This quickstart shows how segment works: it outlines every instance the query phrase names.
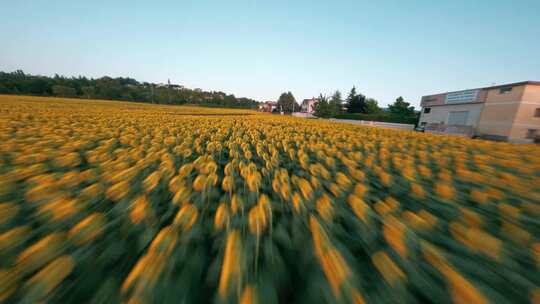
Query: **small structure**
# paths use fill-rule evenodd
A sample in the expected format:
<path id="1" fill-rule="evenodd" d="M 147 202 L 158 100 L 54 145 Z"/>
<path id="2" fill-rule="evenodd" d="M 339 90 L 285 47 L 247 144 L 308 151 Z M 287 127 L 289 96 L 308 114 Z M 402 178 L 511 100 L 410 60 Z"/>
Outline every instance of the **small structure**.
<path id="1" fill-rule="evenodd" d="M 305 113 L 312 114 L 315 112 L 314 107 L 314 105 L 319 101 L 315 98 L 310 98 L 312 99 L 304 99 L 301 104 L 300 108 L 300 112 Z"/>
<path id="2" fill-rule="evenodd" d="M 259 111 L 264 112 L 273 112 L 277 107 L 277 102 L 273 101 L 266 101 L 261 103 L 260 103 L 258 107 Z"/>
<path id="3" fill-rule="evenodd" d="M 540 82 L 529 81 L 515 83 L 425 96 L 422 97 L 421 104 L 422 109 L 419 121 L 419 125 L 425 128 L 427 132 L 462 135 L 467 136 L 503 140 L 513 142 L 532 142 L 540 139 Z"/>
<path id="4" fill-rule="evenodd" d="M 185 86 L 176 84 L 171 84 L 169 87 L 174 90 L 179 91 L 181 91 L 186 90 Z"/>

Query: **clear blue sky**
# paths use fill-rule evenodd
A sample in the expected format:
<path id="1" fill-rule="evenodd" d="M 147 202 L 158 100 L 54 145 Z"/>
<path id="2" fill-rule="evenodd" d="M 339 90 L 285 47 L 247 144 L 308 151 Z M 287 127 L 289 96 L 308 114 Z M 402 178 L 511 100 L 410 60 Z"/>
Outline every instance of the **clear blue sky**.
<path id="1" fill-rule="evenodd" d="M 386 105 L 400 95 L 417 106 L 421 95 L 525 80 L 540 80 L 540 1 L 458 0 L 437 1 L 429 0 L 394 1 L 240 0 L 146 1 L 0 0 L 0 70 L 9 71 L 21 69 L 27 72 L 48 75 L 129 76 L 142 81 L 166 82 L 168 77 L 172 82 L 210 90 L 220 90 L 260 100 L 276 100 L 282 91 L 291 90 L 298 100 L 340 89 L 344 95 L 354 84 L 360 92 Z"/>

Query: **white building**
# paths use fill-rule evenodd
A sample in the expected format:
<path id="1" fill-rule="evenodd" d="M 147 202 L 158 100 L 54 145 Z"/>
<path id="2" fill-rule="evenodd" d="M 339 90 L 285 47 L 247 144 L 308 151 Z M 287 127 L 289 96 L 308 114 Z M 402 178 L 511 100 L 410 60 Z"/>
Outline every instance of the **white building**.
<path id="1" fill-rule="evenodd" d="M 314 107 L 314 105 L 319 101 L 315 98 L 310 98 L 312 99 L 304 99 L 300 107 L 301 108 L 300 111 L 304 113 L 307 113 L 312 114 L 315 112 Z"/>

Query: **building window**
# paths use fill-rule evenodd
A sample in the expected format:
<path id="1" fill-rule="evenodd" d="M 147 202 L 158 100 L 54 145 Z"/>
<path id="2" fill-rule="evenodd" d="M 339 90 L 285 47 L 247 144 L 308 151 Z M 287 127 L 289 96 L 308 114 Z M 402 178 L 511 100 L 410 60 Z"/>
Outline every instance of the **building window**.
<path id="1" fill-rule="evenodd" d="M 505 88 L 501 88 L 499 91 L 500 94 L 507 94 L 511 92 L 512 91 L 512 87 L 503 87 Z"/>
<path id="2" fill-rule="evenodd" d="M 451 125 L 467 125 L 469 111 L 450 111 L 448 117 L 448 124 Z"/>
<path id="3" fill-rule="evenodd" d="M 432 108 L 424 108 L 424 113 L 426 114 L 430 113 L 431 109 Z"/>
<path id="4" fill-rule="evenodd" d="M 534 117 L 535 116 L 536 117 L 540 117 L 540 108 L 536 108 L 535 113 Z"/>
<path id="5" fill-rule="evenodd" d="M 527 132 L 526 138 L 531 139 L 535 139 L 538 135 L 538 130 L 536 129 L 528 129 Z"/>
<path id="6" fill-rule="evenodd" d="M 420 126 L 426 126 L 427 124 L 427 122 L 422 122 L 421 121 Z"/>

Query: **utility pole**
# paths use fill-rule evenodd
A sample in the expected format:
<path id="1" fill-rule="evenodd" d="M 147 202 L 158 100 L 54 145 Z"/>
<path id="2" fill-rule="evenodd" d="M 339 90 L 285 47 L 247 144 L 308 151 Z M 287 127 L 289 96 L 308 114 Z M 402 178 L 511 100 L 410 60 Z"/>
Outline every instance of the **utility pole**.
<path id="1" fill-rule="evenodd" d="M 168 80 L 168 87 L 167 92 L 168 100 L 168 104 L 171 104 L 170 87 L 171 86 L 170 79 L 168 79 Z"/>

